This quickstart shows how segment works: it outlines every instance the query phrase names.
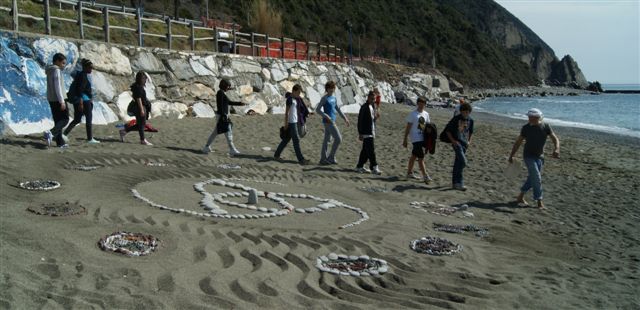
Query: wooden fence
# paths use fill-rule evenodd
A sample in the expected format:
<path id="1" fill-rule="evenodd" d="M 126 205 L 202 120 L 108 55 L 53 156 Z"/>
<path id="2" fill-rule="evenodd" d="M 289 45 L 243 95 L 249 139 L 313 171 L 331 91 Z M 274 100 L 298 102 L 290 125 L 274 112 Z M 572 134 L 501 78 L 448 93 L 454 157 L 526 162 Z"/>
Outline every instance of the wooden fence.
<path id="1" fill-rule="evenodd" d="M 133 32 L 137 35 L 138 46 L 144 47 L 144 37 L 153 37 L 165 40 L 167 49 L 173 49 L 173 39 L 187 39 L 191 50 L 195 50 L 197 42 L 209 42 L 211 51 L 263 57 L 339 62 L 344 62 L 348 60 L 343 49 L 338 48 L 334 45 L 322 44 L 316 42 L 300 41 L 286 37 L 274 38 L 266 34 L 254 33 L 247 33 L 221 27 L 205 27 L 203 22 L 191 20 L 175 20 L 167 16 L 143 12 L 141 9 L 114 6 L 83 1 L 55 0 L 61 10 L 64 5 L 69 5 L 75 10 L 76 19 L 65 18 L 51 15 L 50 0 L 42 0 L 44 12 L 42 17 L 19 13 L 18 0 L 12 0 L 11 8 L 0 6 L 0 14 L 4 11 L 9 13 L 11 17 L 12 30 L 18 32 L 21 18 L 44 22 L 44 34 L 53 35 L 51 25 L 52 21 L 77 24 L 80 39 L 85 39 L 85 29 L 91 29 L 103 32 L 103 41 L 109 43 L 111 39 L 111 30 L 117 30 Z M 134 19 L 138 23 L 136 28 L 110 24 L 110 15 L 118 15 Z M 167 33 L 161 34 L 148 32 L 144 32 L 144 24 L 163 23 Z M 93 25 L 85 22 L 84 12 L 102 15 L 102 25 Z M 189 27 L 189 35 L 172 33 L 173 24 Z M 196 36 L 196 29 L 200 34 L 207 33 L 200 37 Z"/>

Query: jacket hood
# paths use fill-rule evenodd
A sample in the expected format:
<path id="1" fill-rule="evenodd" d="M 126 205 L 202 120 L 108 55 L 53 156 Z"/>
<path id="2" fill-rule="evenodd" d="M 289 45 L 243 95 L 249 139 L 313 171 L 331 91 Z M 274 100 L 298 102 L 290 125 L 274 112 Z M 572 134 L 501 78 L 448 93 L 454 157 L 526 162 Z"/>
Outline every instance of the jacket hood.
<path id="1" fill-rule="evenodd" d="M 63 69 L 61 68 L 56 65 L 51 64 L 53 65 L 48 65 L 45 70 L 46 74 L 50 74 L 54 72 L 54 71 L 58 69 L 61 70 Z"/>

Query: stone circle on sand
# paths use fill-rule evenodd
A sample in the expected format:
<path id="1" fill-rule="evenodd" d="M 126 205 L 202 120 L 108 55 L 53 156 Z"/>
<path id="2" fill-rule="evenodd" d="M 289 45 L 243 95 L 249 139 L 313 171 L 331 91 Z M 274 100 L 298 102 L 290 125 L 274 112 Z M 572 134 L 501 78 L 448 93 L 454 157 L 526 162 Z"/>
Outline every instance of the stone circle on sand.
<path id="1" fill-rule="evenodd" d="M 18 183 L 20 187 L 24 189 L 36 191 L 48 191 L 56 189 L 60 187 L 61 185 L 59 182 L 51 180 L 35 180 L 31 181 L 27 181 Z"/>
<path id="2" fill-rule="evenodd" d="M 321 271 L 337 275 L 354 276 L 376 276 L 388 272 L 388 264 L 384 259 L 372 258 L 366 255 L 356 256 L 350 256 L 342 254 L 331 253 L 328 255 L 318 257 L 316 261 L 316 267 Z"/>
<path id="3" fill-rule="evenodd" d="M 99 240 L 98 245 L 102 250 L 123 254 L 129 256 L 142 256 L 147 255 L 154 251 L 159 246 L 159 240 L 154 236 L 138 233 L 133 233 L 121 231 L 105 236 Z"/>
<path id="4" fill-rule="evenodd" d="M 39 206 L 31 207 L 27 208 L 27 210 L 34 213 L 39 215 L 58 216 L 69 216 L 81 214 L 86 214 L 86 208 L 74 203 L 64 202 L 66 203 L 55 203 L 43 204 Z"/>
<path id="5" fill-rule="evenodd" d="M 215 178 L 194 184 L 194 190 L 203 195 L 199 205 L 207 212 L 199 212 L 177 208 L 173 208 L 156 203 L 145 197 L 135 189 L 132 189 L 132 194 L 137 198 L 154 207 L 178 213 L 184 213 L 196 216 L 226 219 L 258 219 L 289 215 L 294 211 L 298 213 L 316 213 L 325 211 L 332 208 L 341 207 L 351 210 L 359 214 L 361 218 L 356 221 L 340 226 L 340 229 L 348 228 L 359 224 L 369 219 L 368 213 L 359 208 L 353 207 L 337 200 L 321 198 L 306 194 L 294 194 L 278 192 L 265 192 L 237 183 L 231 182 L 231 179 L 219 179 Z M 256 191 L 259 198 L 263 198 L 278 204 L 280 208 L 268 208 L 246 203 L 240 203 L 228 200 L 225 198 L 235 198 L 245 197 L 248 199 L 251 191 Z M 307 199 L 316 201 L 318 205 L 314 207 L 306 208 L 296 208 L 284 198 Z M 210 193 L 206 191 L 204 187 L 209 184 L 240 190 L 235 191 L 216 193 Z M 250 213 L 230 214 L 228 210 L 222 209 L 218 204 L 228 206 L 259 213 Z M 258 183 L 266 183 L 268 182 L 257 180 L 246 180 Z"/>
<path id="6" fill-rule="evenodd" d="M 234 170 L 241 169 L 241 166 L 237 164 L 221 164 L 217 166 L 217 168 L 227 170 Z"/>
<path id="7" fill-rule="evenodd" d="M 68 167 L 68 169 L 72 170 L 87 171 L 92 171 L 101 168 L 101 166 L 95 165 L 84 165 L 80 164 L 82 165 L 77 165 Z"/>
<path id="8" fill-rule="evenodd" d="M 423 253 L 431 255 L 452 255 L 461 251 L 462 251 L 462 246 L 445 239 L 437 237 L 428 236 L 420 239 L 410 241 L 410 248 L 415 251 L 419 253 Z"/>
<path id="9" fill-rule="evenodd" d="M 468 224 L 469 225 L 464 225 L 446 224 L 434 223 L 433 228 L 437 231 L 441 231 L 451 233 L 462 233 L 465 231 L 470 232 L 474 232 L 476 236 L 481 237 L 486 237 L 489 233 L 487 228 L 478 227 L 474 225 Z"/>
<path id="10" fill-rule="evenodd" d="M 448 216 L 452 215 L 460 210 L 464 217 L 473 217 L 474 215 L 473 213 L 466 210 L 470 207 L 466 204 L 464 204 L 457 207 L 444 205 L 445 204 L 437 204 L 433 201 L 425 202 L 421 202 L 415 201 L 410 203 L 410 207 L 434 214 L 444 216 Z"/>
<path id="11" fill-rule="evenodd" d="M 160 162 L 150 161 L 145 161 L 144 165 L 146 166 L 155 167 L 167 167 L 168 165 L 168 164 Z"/>

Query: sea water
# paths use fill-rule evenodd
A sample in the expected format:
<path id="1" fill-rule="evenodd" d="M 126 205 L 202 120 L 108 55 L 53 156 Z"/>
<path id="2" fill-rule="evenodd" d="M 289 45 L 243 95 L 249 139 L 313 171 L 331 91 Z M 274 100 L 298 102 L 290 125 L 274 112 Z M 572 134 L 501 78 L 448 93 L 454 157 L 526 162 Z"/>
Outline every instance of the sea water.
<path id="1" fill-rule="evenodd" d="M 598 95 L 564 96 L 532 97 L 494 97 L 472 103 L 475 110 L 526 120 L 526 112 L 531 108 L 538 108 L 543 112 L 545 121 L 553 125 L 584 128 L 640 138 L 640 94 L 602 94 Z"/>

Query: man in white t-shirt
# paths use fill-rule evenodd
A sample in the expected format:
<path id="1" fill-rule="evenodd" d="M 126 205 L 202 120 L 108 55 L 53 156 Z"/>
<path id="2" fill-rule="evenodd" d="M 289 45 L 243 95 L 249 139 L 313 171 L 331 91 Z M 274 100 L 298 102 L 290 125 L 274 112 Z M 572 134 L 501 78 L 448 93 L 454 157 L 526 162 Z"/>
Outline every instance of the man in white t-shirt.
<path id="1" fill-rule="evenodd" d="M 426 98 L 420 96 L 417 101 L 417 109 L 409 114 L 406 119 L 407 124 L 405 130 L 403 143 L 403 147 L 407 148 L 408 144 L 408 138 L 410 138 L 412 145 L 412 153 L 408 165 L 407 177 L 409 178 L 422 179 L 426 184 L 430 183 L 432 179 L 427 173 L 425 168 L 424 159 L 425 154 L 423 145 L 424 143 L 423 131 L 426 124 L 430 122 L 429 114 L 424 110 L 426 103 Z M 412 169 L 417 158 L 418 163 L 422 176 L 417 176 Z"/>

